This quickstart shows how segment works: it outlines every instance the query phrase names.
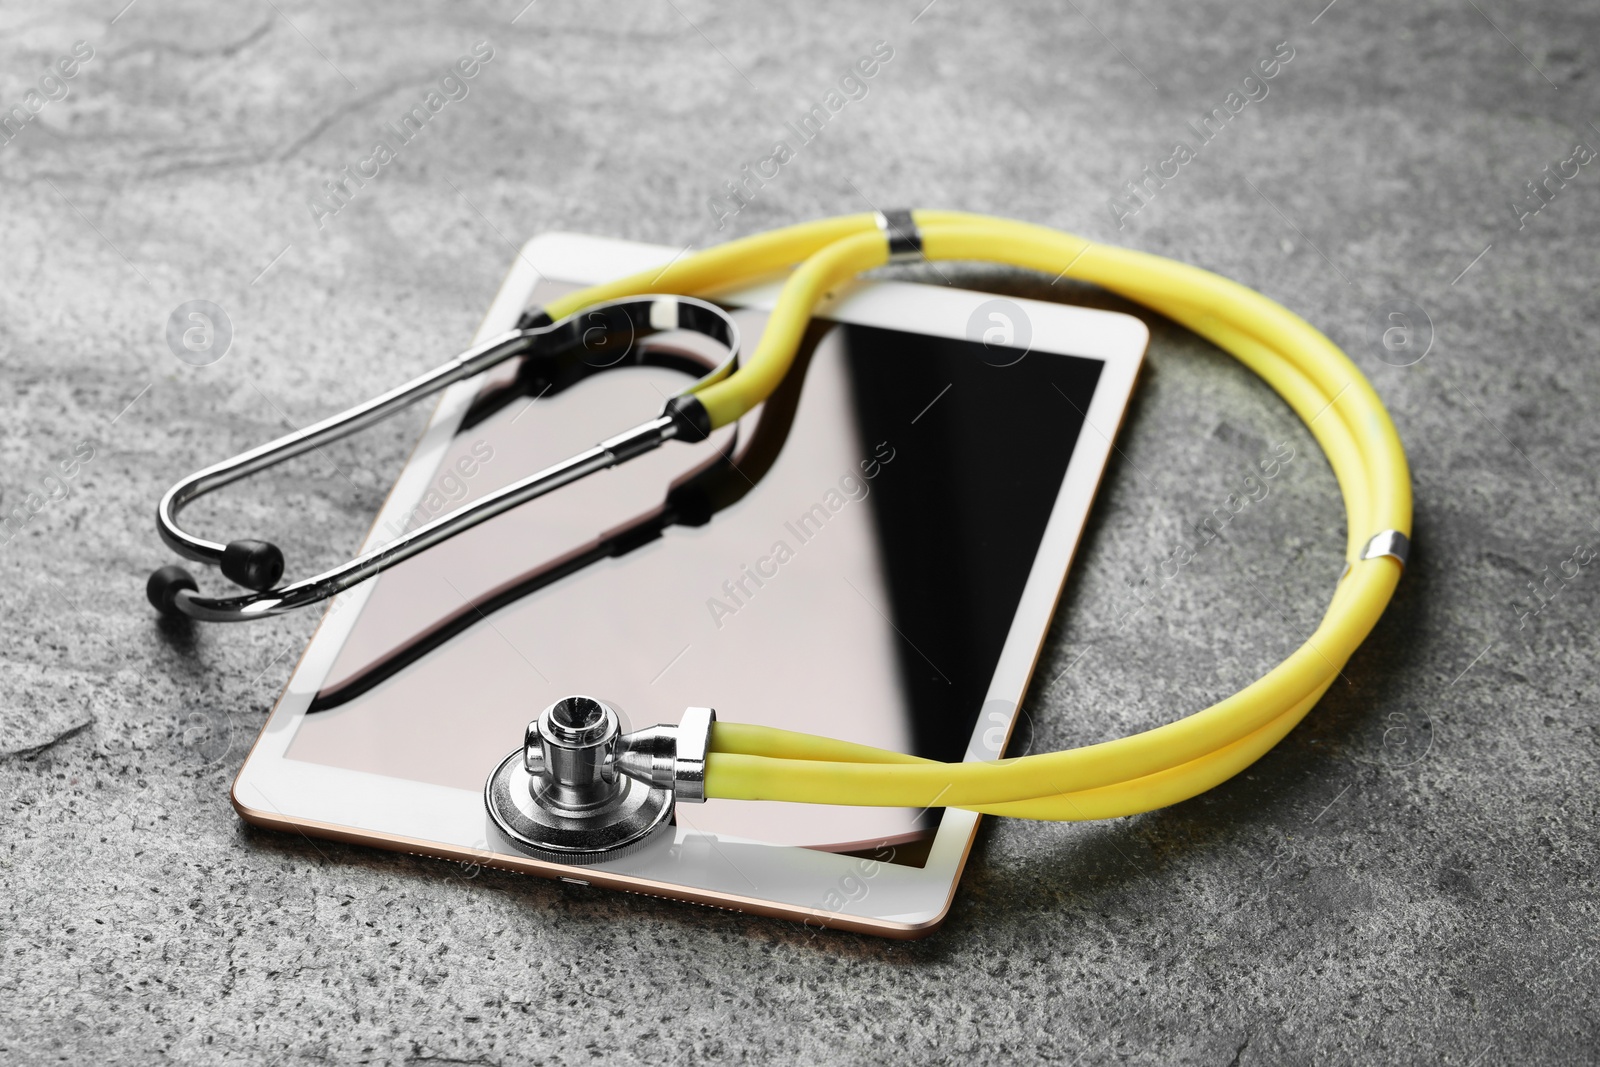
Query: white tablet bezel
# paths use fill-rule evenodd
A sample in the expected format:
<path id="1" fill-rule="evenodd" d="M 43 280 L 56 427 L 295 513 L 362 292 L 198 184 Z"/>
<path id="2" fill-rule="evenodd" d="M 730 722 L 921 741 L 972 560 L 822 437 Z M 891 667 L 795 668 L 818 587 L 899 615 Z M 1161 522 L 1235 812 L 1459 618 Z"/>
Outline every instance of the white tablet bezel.
<path id="1" fill-rule="evenodd" d="M 503 847 L 485 812 L 482 792 L 450 788 L 289 759 L 284 754 L 374 585 L 370 581 L 339 596 L 328 609 L 236 779 L 231 794 L 238 812 L 252 823 L 438 857 L 897 937 L 916 937 L 935 929 L 947 912 L 980 817 L 961 810 L 945 810 L 923 868 L 673 828 L 671 837 L 622 858 L 580 868 L 544 862 Z M 1015 298 L 1032 325 L 1030 351 L 1091 357 L 1104 366 L 965 756 L 967 760 L 997 759 L 1009 736 L 1148 344 L 1148 330 L 1138 318 L 1117 313 Z M 478 341 L 512 328 L 540 277 L 587 285 L 664 264 L 682 253 L 670 248 L 574 234 L 552 233 L 529 240 L 514 262 L 474 339 Z M 967 336 L 969 317 L 994 294 L 893 281 L 858 281 L 839 288 L 816 312 L 836 321 L 956 338 Z M 447 389 L 369 533 L 364 551 L 377 547 L 382 531 L 397 529 L 420 500 L 479 385 L 475 378 Z M 780 278 L 719 297 L 747 307 L 771 309 L 781 283 Z M 739 710 L 727 707 L 720 715 L 737 721 Z"/>

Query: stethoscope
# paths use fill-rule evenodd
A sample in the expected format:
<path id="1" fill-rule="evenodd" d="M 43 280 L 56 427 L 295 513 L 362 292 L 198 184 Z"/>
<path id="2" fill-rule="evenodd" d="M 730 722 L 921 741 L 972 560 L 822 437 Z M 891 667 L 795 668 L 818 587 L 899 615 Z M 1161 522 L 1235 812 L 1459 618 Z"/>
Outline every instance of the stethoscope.
<path id="1" fill-rule="evenodd" d="M 570 696 L 543 710 L 526 728 L 522 745 L 490 771 L 484 792 L 487 810 L 511 844 L 537 857 L 591 863 L 646 846 L 679 802 L 716 798 L 924 808 L 956 806 L 988 814 L 1066 821 L 1131 815 L 1185 800 L 1237 774 L 1271 748 L 1313 707 L 1376 623 L 1396 588 L 1409 548 L 1412 496 L 1404 449 L 1380 400 L 1356 366 L 1318 330 L 1265 296 L 1199 268 L 1019 222 L 953 212 L 900 211 L 847 216 L 775 230 L 681 257 L 669 265 L 576 292 L 523 316 L 518 327 L 363 405 L 190 476 L 164 494 L 156 516 L 162 539 L 182 556 L 213 565 L 250 594 L 228 598 L 203 597 L 190 573 L 175 565 L 152 573 L 146 593 L 164 613 L 229 622 L 274 615 L 324 600 L 512 507 L 676 440 L 701 441 L 760 406 L 786 378 L 816 303 L 833 287 L 876 266 L 924 259 L 990 261 L 1094 283 L 1149 307 L 1212 341 L 1262 376 L 1307 423 L 1338 478 L 1348 517 L 1346 565 L 1320 626 L 1286 660 L 1233 697 L 1150 731 L 1080 748 L 1007 760 L 945 763 L 807 734 L 717 720 L 710 708 L 690 708 L 679 723 L 623 734 L 615 710 L 591 696 Z M 414 402 L 517 356 L 535 373 L 566 381 L 646 357 L 635 339 L 674 329 L 702 334 L 721 345 L 726 356 L 667 402 L 657 417 L 458 509 L 324 574 L 282 585 L 282 552 L 264 541 L 218 543 L 190 535 L 176 524 L 180 509 L 203 494 L 379 421 Z M 791 270 L 754 352 L 741 358 L 737 328 L 725 311 L 703 300 L 654 292 L 706 293 L 785 269 Z"/>

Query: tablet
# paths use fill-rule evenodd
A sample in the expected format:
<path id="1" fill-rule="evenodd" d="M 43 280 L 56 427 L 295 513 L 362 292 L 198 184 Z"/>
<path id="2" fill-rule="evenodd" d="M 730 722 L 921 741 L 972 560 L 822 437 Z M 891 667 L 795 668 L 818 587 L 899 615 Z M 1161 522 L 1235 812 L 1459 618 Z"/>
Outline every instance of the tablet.
<path id="1" fill-rule="evenodd" d="M 703 443 L 677 443 L 505 513 L 333 599 L 233 785 L 234 806 L 255 825 L 899 938 L 923 936 L 944 920 L 979 820 L 973 812 L 727 801 L 684 804 L 641 850 L 582 867 L 524 855 L 498 832 L 484 805 L 484 782 L 543 708 L 568 694 L 592 694 L 620 712 L 624 730 L 677 721 L 687 706 L 714 707 L 722 720 L 774 725 L 950 761 L 999 758 L 1013 726 L 1149 338 L 1143 323 L 1126 315 L 907 282 L 862 280 L 837 288 L 820 307 L 785 384 L 755 412 Z M 714 358 L 702 339 L 668 332 L 646 340 L 660 355 L 555 390 L 510 363 L 447 390 L 376 520 L 363 552 L 649 417 Z M 678 249 L 555 232 L 522 248 L 478 332 L 479 341 L 512 328 L 523 311 L 569 290 L 672 262 Z M 783 279 L 712 296 L 731 311 L 753 347 Z"/>

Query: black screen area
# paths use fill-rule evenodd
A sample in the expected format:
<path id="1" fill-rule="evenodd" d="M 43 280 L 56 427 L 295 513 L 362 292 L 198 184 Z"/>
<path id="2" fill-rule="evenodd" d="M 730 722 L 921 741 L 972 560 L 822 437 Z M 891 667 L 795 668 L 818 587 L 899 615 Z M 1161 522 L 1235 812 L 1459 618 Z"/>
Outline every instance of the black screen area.
<path id="1" fill-rule="evenodd" d="M 959 760 L 967 746 L 1102 369 L 1101 361 L 1035 352 L 1007 365 L 981 343 L 850 325 L 843 330 L 857 425 L 863 442 L 891 442 L 896 456 L 875 481 L 869 499 L 880 536 L 881 554 L 894 624 L 904 639 L 899 642 L 899 667 L 914 715 L 912 725 L 916 754 L 943 760 Z"/>

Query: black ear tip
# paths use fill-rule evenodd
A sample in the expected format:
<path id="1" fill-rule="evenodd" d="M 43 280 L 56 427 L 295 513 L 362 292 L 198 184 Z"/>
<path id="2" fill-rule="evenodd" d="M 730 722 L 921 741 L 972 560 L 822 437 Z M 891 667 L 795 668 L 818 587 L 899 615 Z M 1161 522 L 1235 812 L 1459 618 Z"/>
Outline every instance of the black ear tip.
<path id="1" fill-rule="evenodd" d="M 253 590 L 267 590 L 275 586 L 284 574 L 285 562 L 281 550 L 269 542 L 250 540 L 242 540 L 229 543 L 225 548 L 221 561 L 221 570 L 225 577 L 237 584 Z"/>
<path id="2" fill-rule="evenodd" d="M 176 596 L 182 590 L 197 591 L 197 583 L 190 573 L 181 566 L 169 565 L 158 569 L 151 574 L 147 582 L 147 597 L 152 605 L 163 614 L 177 616 L 183 614 L 176 608 Z"/>

